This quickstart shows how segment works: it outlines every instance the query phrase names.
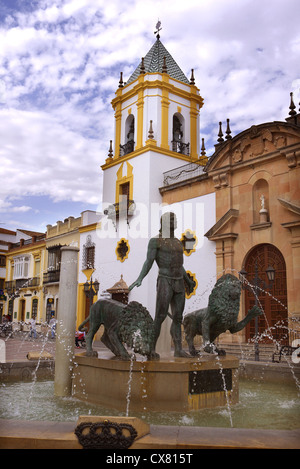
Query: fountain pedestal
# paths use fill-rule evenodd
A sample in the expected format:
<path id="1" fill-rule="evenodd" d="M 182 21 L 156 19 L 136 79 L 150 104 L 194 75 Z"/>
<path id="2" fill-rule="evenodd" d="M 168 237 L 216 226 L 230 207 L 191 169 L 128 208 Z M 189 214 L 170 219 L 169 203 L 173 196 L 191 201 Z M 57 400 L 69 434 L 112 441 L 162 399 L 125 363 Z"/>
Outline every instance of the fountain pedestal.
<path id="1" fill-rule="evenodd" d="M 100 352 L 98 357 L 87 357 L 82 354 L 76 355 L 77 366 L 73 380 L 73 397 L 122 411 L 126 411 L 128 399 L 130 399 L 129 411 L 186 411 L 227 405 L 228 401 L 233 404 L 238 402 L 238 372 L 239 360 L 234 357 L 216 357 L 209 354 L 199 358 L 176 358 L 170 355 L 163 357 L 158 361 L 144 361 L 138 359 L 132 363 L 115 359 L 110 352 Z"/>

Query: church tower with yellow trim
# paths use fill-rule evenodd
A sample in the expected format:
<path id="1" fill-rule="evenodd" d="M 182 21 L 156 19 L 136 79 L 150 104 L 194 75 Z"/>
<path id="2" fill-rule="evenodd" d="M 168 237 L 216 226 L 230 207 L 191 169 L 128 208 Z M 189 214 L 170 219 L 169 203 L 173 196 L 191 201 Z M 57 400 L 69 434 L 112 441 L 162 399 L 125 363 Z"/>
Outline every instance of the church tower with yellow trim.
<path id="1" fill-rule="evenodd" d="M 109 156 L 102 168 L 104 172 L 104 180 L 112 168 L 116 176 L 120 166 L 126 162 L 130 163 L 131 176 L 141 179 L 154 177 L 151 173 L 144 171 L 137 174 L 136 163 L 139 159 L 145 170 L 148 162 L 147 155 L 151 154 L 151 163 L 156 167 L 160 167 L 160 174 L 175 167 L 188 162 L 206 163 L 206 158 L 199 157 L 199 112 L 203 104 L 203 100 L 196 86 L 192 69 L 190 81 L 184 74 L 162 43 L 158 33 L 156 41 L 125 84 L 121 73 L 119 87 L 112 102 L 112 106 L 115 112 L 115 136 L 110 148 Z M 111 201 L 112 182 L 109 176 L 109 189 L 104 185 L 103 201 Z M 115 203 L 119 203 L 119 195 L 123 189 L 117 176 L 116 185 Z M 132 180 L 129 183 L 129 197 L 132 201 L 137 195 Z"/>
<path id="2" fill-rule="evenodd" d="M 160 219 L 162 212 L 162 197 L 159 190 L 163 185 L 164 173 L 190 163 L 203 166 L 208 162 L 205 156 L 200 156 L 200 137 L 199 114 L 204 102 L 195 83 L 193 69 L 189 80 L 162 43 L 158 33 L 157 39 L 125 84 L 121 73 L 119 85 L 112 103 L 115 116 L 115 133 L 110 145 L 108 157 L 102 167 L 103 173 L 103 191 L 102 204 L 103 214 L 97 234 L 100 239 L 100 253 L 101 273 L 97 273 L 101 291 L 106 291 L 122 277 L 129 286 L 134 281 L 146 257 L 148 243 L 150 238 L 158 234 Z M 129 300 L 139 301 L 148 308 L 152 315 L 155 311 L 155 289 L 157 274 L 156 266 L 153 266 L 140 288 L 131 291 Z"/>

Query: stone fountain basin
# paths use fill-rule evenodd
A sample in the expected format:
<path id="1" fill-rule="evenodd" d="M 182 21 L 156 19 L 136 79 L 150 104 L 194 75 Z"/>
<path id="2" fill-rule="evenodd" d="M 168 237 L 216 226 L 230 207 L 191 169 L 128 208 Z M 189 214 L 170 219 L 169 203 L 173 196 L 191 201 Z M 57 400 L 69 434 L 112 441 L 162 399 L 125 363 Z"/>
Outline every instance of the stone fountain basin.
<path id="1" fill-rule="evenodd" d="M 207 354 L 199 358 L 178 358 L 171 355 L 163 355 L 159 361 L 145 361 L 141 356 L 132 362 L 117 360 L 109 351 L 98 352 L 98 357 L 88 357 L 83 353 L 75 356 L 77 364 L 73 380 L 73 397 L 125 412 L 129 401 L 130 411 L 141 411 L 145 408 L 150 411 L 189 411 L 220 406 L 238 403 L 238 374 L 239 360 L 234 357 L 218 357 Z"/>

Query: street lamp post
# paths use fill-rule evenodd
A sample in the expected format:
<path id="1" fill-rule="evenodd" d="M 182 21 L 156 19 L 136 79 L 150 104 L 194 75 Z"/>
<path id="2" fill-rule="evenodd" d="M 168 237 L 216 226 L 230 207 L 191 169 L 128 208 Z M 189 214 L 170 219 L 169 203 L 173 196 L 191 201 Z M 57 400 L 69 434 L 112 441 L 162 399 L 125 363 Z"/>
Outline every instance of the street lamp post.
<path id="1" fill-rule="evenodd" d="M 89 298 L 89 303 L 90 307 L 92 306 L 93 302 L 93 297 L 98 294 L 99 288 L 99 283 L 96 279 L 93 283 L 92 277 L 89 283 L 87 280 L 84 285 L 84 291 L 87 298 Z"/>
<path id="2" fill-rule="evenodd" d="M 246 283 L 245 280 L 248 274 L 243 268 L 239 273 L 242 286 L 242 288 L 249 291 L 253 293 L 255 298 L 255 306 L 258 306 L 258 290 L 263 289 L 267 290 L 272 288 L 274 283 L 275 277 L 275 269 L 270 266 L 265 271 L 269 282 L 268 284 L 263 280 L 259 277 L 258 270 L 258 264 L 256 260 L 255 265 L 255 269 L 253 283 Z M 259 361 L 259 355 L 258 332 L 258 318 L 256 315 L 255 320 L 255 361 Z"/>

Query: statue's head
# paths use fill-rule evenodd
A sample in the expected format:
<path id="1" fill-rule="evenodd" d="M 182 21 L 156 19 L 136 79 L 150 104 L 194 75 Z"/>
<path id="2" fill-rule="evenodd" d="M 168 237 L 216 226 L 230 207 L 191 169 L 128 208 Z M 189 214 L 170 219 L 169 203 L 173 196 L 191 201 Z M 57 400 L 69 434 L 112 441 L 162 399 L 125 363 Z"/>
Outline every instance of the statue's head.
<path id="1" fill-rule="evenodd" d="M 154 329 L 153 320 L 147 309 L 141 304 L 135 301 L 132 301 L 124 308 L 118 322 L 119 329 L 118 334 L 122 341 L 128 345 L 135 352 L 145 356 L 149 356 L 151 352 L 154 334 Z"/>
<path id="2" fill-rule="evenodd" d="M 177 221 L 176 214 L 172 212 L 166 212 L 161 216 L 160 225 L 160 233 L 163 238 L 167 238 L 174 234 L 174 231 L 177 227 Z"/>
<path id="3" fill-rule="evenodd" d="M 241 292 L 241 284 L 238 278 L 231 274 L 225 274 L 219 278 L 214 287 L 209 297 L 209 306 L 210 310 L 220 313 L 227 315 L 229 311 L 235 310 L 239 311 L 240 298 Z"/>

